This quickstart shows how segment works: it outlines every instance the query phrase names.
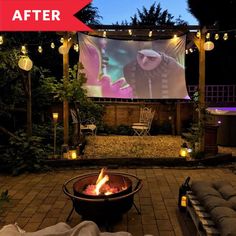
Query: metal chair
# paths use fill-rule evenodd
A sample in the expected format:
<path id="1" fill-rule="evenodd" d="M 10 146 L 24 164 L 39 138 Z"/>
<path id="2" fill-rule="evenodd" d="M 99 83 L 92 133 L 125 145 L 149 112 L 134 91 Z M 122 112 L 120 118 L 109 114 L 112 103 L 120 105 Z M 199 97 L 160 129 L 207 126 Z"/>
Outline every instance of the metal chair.
<path id="1" fill-rule="evenodd" d="M 89 118 L 83 121 L 80 121 L 80 128 L 81 132 L 88 133 L 94 136 L 96 135 L 97 128 L 95 120 L 96 119 L 92 117 L 90 118 Z M 74 124 L 78 124 L 79 122 L 77 117 L 76 110 L 72 109 L 70 110 L 73 123 Z"/>
<path id="2" fill-rule="evenodd" d="M 132 128 L 134 132 L 134 135 L 143 136 L 150 135 L 150 132 L 151 126 L 155 112 L 155 111 L 150 110 L 152 111 L 150 111 L 146 112 L 144 116 L 142 118 L 143 119 L 142 122 L 134 123 L 133 122 Z M 139 117 L 141 118 L 141 116 Z"/>

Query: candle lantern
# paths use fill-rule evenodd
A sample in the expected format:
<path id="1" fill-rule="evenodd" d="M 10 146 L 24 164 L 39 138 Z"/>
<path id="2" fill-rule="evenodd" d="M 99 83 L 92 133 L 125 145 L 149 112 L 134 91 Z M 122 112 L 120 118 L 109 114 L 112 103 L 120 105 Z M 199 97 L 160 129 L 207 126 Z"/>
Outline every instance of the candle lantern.
<path id="1" fill-rule="evenodd" d="M 57 123 L 58 118 L 59 114 L 57 113 L 52 113 L 52 115 L 54 123 Z"/>
<path id="2" fill-rule="evenodd" d="M 77 159 L 77 150 L 70 150 L 70 159 L 74 160 Z"/>
<path id="3" fill-rule="evenodd" d="M 179 156 L 182 157 L 186 158 L 188 155 L 188 148 L 186 143 L 183 143 L 181 146 L 179 153 Z"/>

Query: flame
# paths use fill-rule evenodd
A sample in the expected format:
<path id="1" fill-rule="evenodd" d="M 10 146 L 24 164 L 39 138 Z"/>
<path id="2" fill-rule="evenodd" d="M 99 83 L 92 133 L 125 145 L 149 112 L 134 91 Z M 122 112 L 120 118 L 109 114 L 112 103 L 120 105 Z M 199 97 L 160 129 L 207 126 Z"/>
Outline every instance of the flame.
<path id="1" fill-rule="evenodd" d="M 109 181 L 109 176 L 107 175 L 104 176 L 104 171 L 105 171 L 103 167 L 100 173 L 96 182 L 95 192 L 97 196 L 98 195 L 100 194 L 100 190 L 103 185 L 108 181 Z"/>

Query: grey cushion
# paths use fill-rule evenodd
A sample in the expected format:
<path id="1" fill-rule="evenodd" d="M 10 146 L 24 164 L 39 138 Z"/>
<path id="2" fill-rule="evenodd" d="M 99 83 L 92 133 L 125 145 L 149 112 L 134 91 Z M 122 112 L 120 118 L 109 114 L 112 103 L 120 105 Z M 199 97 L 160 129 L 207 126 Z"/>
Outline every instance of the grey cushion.
<path id="1" fill-rule="evenodd" d="M 234 218 L 236 219 L 236 212 L 232 209 L 228 207 L 216 207 L 210 211 L 210 213 L 212 217 L 212 218 L 215 222 L 219 223 L 221 219 L 227 217 Z"/>
<path id="2" fill-rule="evenodd" d="M 227 185 L 220 187 L 218 190 L 224 199 L 228 200 L 230 198 L 234 196 L 236 196 L 236 190 L 230 185 Z"/>
<path id="3" fill-rule="evenodd" d="M 224 218 L 220 221 L 219 226 L 219 227 L 221 234 L 221 236 L 236 236 L 236 218 L 232 218 L 226 217 L 228 218 Z"/>
<path id="4" fill-rule="evenodd" d="M 231 206 L 230 202 L 225 200 L 220 197 L 214 196 L 206 196 L 202 201 L 202 203 L 207 211 L 209 212 L 210 211 L 216 207 L 231 207 Z"/>
<path id="5" fill-rule="evenodd" d="M 212 182 L 200 181 L 195 181 L 191 183 L 191 188 L 195 195 L 197 196 L 198 200 L 205 209 L 211 216 L 212 220 L 216 223 L 217 227 L 220 231 L 220 235 L 225 236 L 236 236 L 236 190 L 228 182 L 224 181 L 216 181 Z"/>

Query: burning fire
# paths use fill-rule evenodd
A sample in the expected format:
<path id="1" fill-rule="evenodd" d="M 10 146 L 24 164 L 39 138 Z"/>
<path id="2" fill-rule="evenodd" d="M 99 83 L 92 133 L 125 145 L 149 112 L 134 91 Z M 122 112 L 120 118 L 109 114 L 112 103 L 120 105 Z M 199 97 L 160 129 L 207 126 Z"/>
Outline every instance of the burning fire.
<path id="1" fill-rule="evenodd" d="M 127 188 L 126 186 L 122 186 L 121 189 L 120 189 L 116 187 L 111 187 L 107 182 L 109 181 L 109 177 L 106 173 L 105 175 L 105 170 L 103 167 L 98 177 L 95 185 L 93 184 L 87 186 L 83 193 L 89 195 L 108 195 L 116 193 Z"/>

